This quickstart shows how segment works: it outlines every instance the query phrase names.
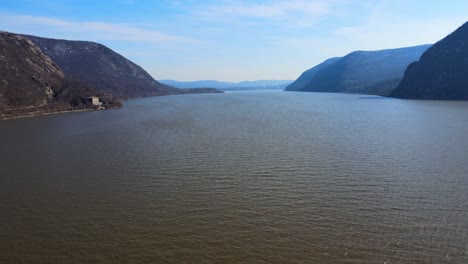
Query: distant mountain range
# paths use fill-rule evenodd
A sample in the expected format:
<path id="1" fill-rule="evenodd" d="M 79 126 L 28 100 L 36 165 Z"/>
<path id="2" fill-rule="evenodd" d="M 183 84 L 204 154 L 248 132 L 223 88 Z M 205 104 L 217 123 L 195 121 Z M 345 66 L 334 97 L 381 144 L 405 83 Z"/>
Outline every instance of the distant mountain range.
<path id="1" fill-rule="evenodd" d="M 255 81 L 231 82 L 225 82 L 213 80 L 202 80 L 196 81 L 186 82 L 171 80 L 160 80 L 161 83 L 172 86 L 178 88 L 199 88 L 206 87 L 219 89 L 224 91 L 245 90 L 256 90 L 275 89 L 282 90 L 293 81 L 289 80 L 261 80 Z"/>
<path id="2" fill-rule="evenodd" d="M 373 51 L 355 51 L 341 58 L 334 58 L 327 60 L 303 73 L 296 81 L 286 88 L 287 91 L 333 92 L 354 93 L 365 94 L 388 95 L 403 77 L 406 67 L 412 62 L 418 60 L 422 53 L 428 49 L 431 45 L 421 45 L 421 46 Z"/>
<path id="3" fill-rule="evenodd" d="M 408 67 L 402 80 L 394 91 L 389 95 L 395 97 L 413 99 L 435 99 L 458 100 L 468 100 L 468 21 L 454 32 L 435 44 L 422 55 L 419 61 L 413 63 Z"/>

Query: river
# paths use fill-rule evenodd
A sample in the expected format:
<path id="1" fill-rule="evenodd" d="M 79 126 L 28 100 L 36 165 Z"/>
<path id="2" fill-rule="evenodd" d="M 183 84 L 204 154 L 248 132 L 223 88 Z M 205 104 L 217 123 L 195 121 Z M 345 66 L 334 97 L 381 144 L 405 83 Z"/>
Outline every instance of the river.
<path id="1" fill-rule="evenodd" d="M 269 91 L 217 94 L 168 96 L 127 101 L 123 109 L 64 114 L 0 121 L 0 263 L 468 263 L 468 102 L 400 100 L 360 95 Z"/>

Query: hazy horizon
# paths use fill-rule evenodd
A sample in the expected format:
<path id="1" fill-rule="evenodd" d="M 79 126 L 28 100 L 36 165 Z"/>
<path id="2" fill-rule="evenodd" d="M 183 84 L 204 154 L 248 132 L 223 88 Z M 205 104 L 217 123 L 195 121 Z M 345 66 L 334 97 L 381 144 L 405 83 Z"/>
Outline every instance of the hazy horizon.
<path id="1" fill-rule="evenodd" d="M 337 0 L 309 1 L 300 0 L 288 1 L 205 1 L 201 3 L 187 0 L 173 1 L 160 1 L 150 3 L 133 0 L 64 2 L 56 0 L 51 1 L 25 0 L 4 2 L 0 10 L 0 17 L 3 21 L 2 30 L 45 37 L 100 42 L 145 68 L 157 80 L 167 79 L 180 81 L 213 80 L 232 82 L 259 80 L 294 80 L 304 71 L 330 57 L 342 56 L 354 50 L 376 50 L 428 44 L 433 44 L 455 30 L 467 20 L 468 1 L 453 1 L 443 6 L 440 1 L 341 1 Z"/>

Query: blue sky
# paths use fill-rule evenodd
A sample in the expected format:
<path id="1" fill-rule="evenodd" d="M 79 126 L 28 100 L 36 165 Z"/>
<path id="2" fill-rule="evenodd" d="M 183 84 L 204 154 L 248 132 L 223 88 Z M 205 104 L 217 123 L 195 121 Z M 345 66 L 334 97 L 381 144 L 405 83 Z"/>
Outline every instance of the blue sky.
<path id="1" fill-rule="evenodd" d="M 172 79 L 184 81 L 207 79 L 234 81 L 269 79 L 295 79 L 305 70 L 330 57 L 342 56 L 354 50 L 373 50 L 433 43 L 447 35 L 468 20 L 468 0 L 435 1 L 431 0 L 282 0 L 259 1 L 253 0 L 203 0 L 160 0 L 156 1 L 124 0 L 105 1 L 51 0 L 3 0 L 0 9 L 0 29 L 17 33 L 30 34 L 46 37 L 93 41 L 102 43 L 130 59 L 144 68 L 156 79 Z"/>

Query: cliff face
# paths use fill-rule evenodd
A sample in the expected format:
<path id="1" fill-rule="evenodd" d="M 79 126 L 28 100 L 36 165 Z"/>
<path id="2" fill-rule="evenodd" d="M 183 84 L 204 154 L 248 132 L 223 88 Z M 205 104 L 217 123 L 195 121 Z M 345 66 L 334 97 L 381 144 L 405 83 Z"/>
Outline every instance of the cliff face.
<path id="1" fill-rule="evenodd" d="M 404 71 L 409 64 L 419 59 L 422 53 L 430 47 L 430 45 L 421 45 L 421 46 L 375 51 L 355 51 L 323 67 L 316 72 L 311 81 L 306 84 L 300 91 L 325 92 L 333 92 L 354 93 L 369 94 L 386 95 L 395 87 L 404 75 Z"/>
<path id="2" fill-rule="evenodd" d="M 286 87 L 285 91 L 300 91 L 306 89 L 309 84 L 313 79 L 319 70 L 320 70 L 338 61 L 342 57 L 337 57 L 335 58 L 330 58 L 306 71 L 300 75 L 298 79 L 293 82 L 293 83 Z"/>
<path id="3" fill-rule="evenodd" d="M 406 70 L 404 77 L 396 89 L 389 95 L 395 97 L 413 99 L 436 99 L 459 100 L 468 100 L 468 22 L 467 22 L 450 35 L 438 42 L 424 53 L 418 62 L 412 63 Z"/>
<path id="4" fill-rule="evenodd" d="M 20 108 L 42 106 L 51 102 L 54 98 L 54 94 L 61 86 L 62 79 L 64 78 L 64 73 L 59 67 L 32 42 L 28 39 L 11 33 L 2 32 L 0 35 L 0 110 L 15 108 Z"/>
<path id="5" fill-rule="evenodd" d="M 63 40 L 44 38 L 33 36 L 23 35 L 30 39 L 44 51 L 55 63 L 62 68 L 65 74 L 69 77 L 80 80 L 101 92 L 123 99 L 150 96 L 174 94 L 181 93 L 177 89 L 160 83 L 154 80 L 144 69 L 103 45 L 92 42 Z"/>

